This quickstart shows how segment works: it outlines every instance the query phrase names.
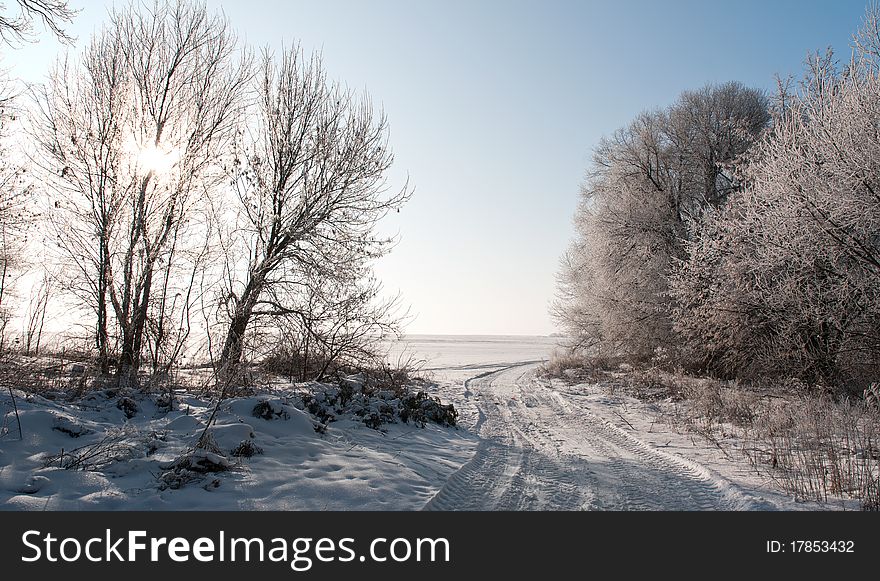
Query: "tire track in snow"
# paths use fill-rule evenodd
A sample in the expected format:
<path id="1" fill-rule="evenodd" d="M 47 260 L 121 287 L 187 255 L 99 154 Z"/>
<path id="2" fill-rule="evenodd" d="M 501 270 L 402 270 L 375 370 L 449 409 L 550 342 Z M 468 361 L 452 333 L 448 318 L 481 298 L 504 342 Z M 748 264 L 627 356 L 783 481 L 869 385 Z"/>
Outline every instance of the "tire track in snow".
<path id="1" fill-rule="evenodd" d="M 578 413 L 589 427 L 587 431 L 601 433 L 602 437 L 595 441 L 602 445 L 611 446 L 610 450 L 619 450 L 632 452 L 643 465 L 653 467 L 664 472 L 677 473 L 683 480 L 699 482 L 698 486 L 686 486 L 682 489 L 673 489 L 679 496 L 683 492 L 691 496 L 693 506 L 684 506 L 675 510 L 693 509 L 702 510 L 716 509 L 735 510 L 756 510 L 779 509 L 773 503 L 758 498 L 727 480 L 715 474 L 699 463 L 670 452 L 659 449 L 631 434 L 582 406 L 577 406 Z M 566 401 L 564 395 L 545 385 L 541 385 L 542 392 L 550 395 L 560 406 L 557 413 L 570 413 L 572 408 Z M 665 509 L 668 502 L 664 502 L 656 508 Z"/>
<path id="2" fill-rule="evenodd" d="M 758 508 L 749 496 L 695 462 L 655 448 L 601 418 L 582 405 L 569 401 L 561 394 L 535 379 L 536 361 L 523 363 L 485 372 L 464 381 L 465 396 L 477 409 L 477 418 L 473 430 L 482 438 L 475 455 L 451 477 L 424 508 L 428 510 L 566 510 L 589 509 L 634 510 L 724 510 Z"/>
<path id="3" fill-rule="evenodd" d="M 492 400 L 491 393 L 486 389 L 498 376 L 537 362 L 525 362 L 511 366 L 482 373 L 465 381 L 465 394 L 477 403 L 479 416 L 473 430 L 482 438 L 475 455 L 453 475 L 424 508 L 428 510 L 570 510 L 581 508 L 584 503 L 580 488 L 561 461 L 547 456 L 519 432 L 504 429 L 505 422 L 499 404 Z M 472 384 L 477 390 L 476 394 L 470 391 Z"/>

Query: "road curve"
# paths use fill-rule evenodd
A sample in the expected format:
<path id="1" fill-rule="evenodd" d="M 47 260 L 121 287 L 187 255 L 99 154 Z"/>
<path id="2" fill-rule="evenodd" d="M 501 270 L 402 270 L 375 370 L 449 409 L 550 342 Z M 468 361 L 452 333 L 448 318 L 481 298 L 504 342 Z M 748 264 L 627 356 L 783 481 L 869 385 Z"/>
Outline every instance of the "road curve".
<path id="1" fill-rule="evenodd" d="M 451 476 L 424 508 L 428 510 L 739 510 L 769 507 L 753 505 L 752 498 L 697 464 L 653 447 L 591 413 L 587 407 L 536 378 L 537 363 L 527 362 L 476 375 L 465 382 L 463 395 L 477 408 L 470 427 L 481 439 L 474 457 Z"/>

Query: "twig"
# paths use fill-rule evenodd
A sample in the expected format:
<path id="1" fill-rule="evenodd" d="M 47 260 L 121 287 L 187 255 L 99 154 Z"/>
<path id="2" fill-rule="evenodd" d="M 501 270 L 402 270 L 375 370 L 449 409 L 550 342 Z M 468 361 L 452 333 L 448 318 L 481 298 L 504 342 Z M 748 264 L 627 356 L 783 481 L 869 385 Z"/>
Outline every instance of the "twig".
<path id="1" fill-rule="evenodd" d="M 16 419 L 18 427 L 19 435 L 19 439 L 23 440 L 22 428 L 21 423 L 20 416 L 18 411 L 15 397 L 10 384 L 9 384 L 8 389 L 11 398 Z"/>
<path id="2" fill-rule="evenodd" d="M 228 368 L 224 366 L 223 368 L 214 372 L 215 376 L 215 380 L 222 382 L 222 387 L 218 395 L 218 399 L 204 428 L 196 444 L 196 449 L 205 447 L 209 430 L 214 422 L 221 403 L 226 399 L 228 391 L 234 378 L 227 370 Z"/>
<path id="3" fill-rule="evenodd" d="M 732 459 L 728 453 L 721 445 L 714 436 L 708 433 L 705 433 L 704 436 L 707 440 L 714 444 L 724 455 L 728 459 Z"/>
<path id="4" fill-rule="evenodd" d="M 631 429 L 635 431 L 635 427 L 628 421 L 619 413 L 615 410 L 613 410 L 615 414 L 623 420 Z"/>

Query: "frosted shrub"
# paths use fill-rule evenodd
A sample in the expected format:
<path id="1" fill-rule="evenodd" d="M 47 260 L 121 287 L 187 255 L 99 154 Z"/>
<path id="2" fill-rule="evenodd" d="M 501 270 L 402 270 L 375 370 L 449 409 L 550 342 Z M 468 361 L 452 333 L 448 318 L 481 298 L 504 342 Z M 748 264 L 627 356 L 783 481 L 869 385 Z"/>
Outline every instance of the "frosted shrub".
<path id="1" fill-rule="evenodd" d="M 876 120 L 880 114 L 880 9 L 872 7 L 854 48 L 853 60 L 841 70 L 834 63 L 832 53 L 814 57 L 797 94 L 781 93 L 772 129 L 750 154 L 751 161 L 743 171 L 748 186 L 721 210 L 704 219 L 698 237 L 687 245 L 688 253 L 672 276 L 671 293 L 677 304 L 673 317 L 677 332 L 695 358 L 714 370 L 735 375 L 777 374 L 798 376 L 808 382 L 833 386 L 845 393 L 861 393 L 880 373 L 880 237 L 880 145 L 876 133 Z"/>
<path id="2" fill-rule="evenodd" d="M 766 100 L 761 93 L 734 82 L 683 93 L 674 105 L 664 110 L 644 113 L 627 126 L 601 142 L 594 155 L 575 218 L 576 238 L 563 259 L 559 275 L 559 298 L 554 307 L 554 315 L 578 348 L 593 347 L 602 355 L 623 355 L 639 361 L 649 362 L 656 348 L 674 342 L 668 281 L 674 264 L 687 257 L 686 243 L 694 227 L 706 212 L 721 205 L 742 186 L 732 170 L 732 163 L 754 143 L 769 121 Z"/>

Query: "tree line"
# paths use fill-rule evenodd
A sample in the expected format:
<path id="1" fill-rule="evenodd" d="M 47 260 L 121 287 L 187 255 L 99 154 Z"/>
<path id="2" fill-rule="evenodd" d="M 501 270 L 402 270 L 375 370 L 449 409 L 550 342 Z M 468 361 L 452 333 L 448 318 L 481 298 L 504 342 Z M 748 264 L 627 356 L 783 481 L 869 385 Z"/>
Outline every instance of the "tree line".
<path id="1" fill-rule="evenodd" d="M 728 378 L 793 377 L 840 392 L 859 392 L 880 379 L 880 112 L 880 8 L 871 5 L 853 42 L 851 59 L 840 64 L 831 51 L 809 57 L 801 81 L 778 80 L 778 91 L 771 96 L 734 82 L 685 92 L 668 108 L 644 113 L 598 145 L 584 184 L 575 219 L 576 237 L 562 260 L 554 315 L 573 340 L 573 348 L 642 362 L 659 361 L 689 370 Z"/>
<path id="2" fill-rule="evenodd" d="M 194 334 L 204 343 L 202 351 L 227 381 L 235 381 L 245 362 L 274 351 L 283 352 L 301 379 L 320 378 L 337 365 L 362 362 L 375 355 L 377 342 L 399 330 L 398 301 L 383 299 L 370 265 L 389 250 L 393 240 L 376 235 L 377 222 L 409 199 L 409 188 L 391 189 L 385 179 L 393 161 L 386 117 L 368 98 L 328 78 L 319 54 L 308 55 L 296 44 L 276 55 L 266 48 L 257 54 L 237 40 L 228 21 L 199 3 L 165 0 L 149 6 L 114 9 L 80 54 L 59 58 L 45 84 L 35 86 L 17 100 L 24 101 L 27 161 L 5 168 L 0 236 L 11 230 L 20 239 L 33 227 L 47 234 L 46 281 L 33 296 L 26 323 L 27 351 L 38 328 L 42 332 L 50 289 L 57 289 L 78 310 L 98 371 L 114 375 L 122 386 L 137 385 L 143 372 L 166 373 L 193 349 Z M 19 247 L 3 240 L 3 274 Z M 43 3 L 61 9 L 60 19 L 70 21 L 66 2 Z M 55 18 L 57 35 L 67 37 Z"/>

